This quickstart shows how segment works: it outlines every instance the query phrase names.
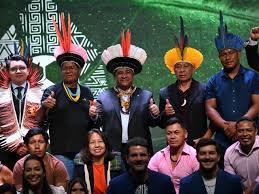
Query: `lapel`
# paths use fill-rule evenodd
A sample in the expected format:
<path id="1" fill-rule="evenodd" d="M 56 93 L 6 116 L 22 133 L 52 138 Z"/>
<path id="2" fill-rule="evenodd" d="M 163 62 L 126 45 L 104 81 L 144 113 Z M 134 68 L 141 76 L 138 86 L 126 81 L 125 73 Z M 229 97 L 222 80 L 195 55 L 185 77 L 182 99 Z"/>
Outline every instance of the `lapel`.
<path id="1" fill-rule="evenodd" d="M 224 185 L 224 182 L 221 182 L 225 180 L 224 179 L 223 171 L 219 169 L 217 175 L 215 189 L 215 194 L 221 194 L 222 193 L 221 190 L 221 186 L 224 190 L 224 186 L 223 188 Z"/>
<path id="2" fill-rule="evenodd" d="M 121 117 L 120 112 L 121 108 L 120 108 L 121 106 L 120 105 L 119 98 L 117 96 L 117 92 L 112 88 L 111 96 L 111 100 L 114 107 L 114 109 L 121 124 Z"/>
<path id="3" fill-rule="evenodd" d="M 193 184 L 197 190 L 198 192 L 196 193 L 203 194 L 207 194 L 206 188 L 205 187 L 204 182 L 202 178 L 202 176 L 198 170 L 195 174 L 195 178 L 194 179 Z"/>
<path id="4" fill-rule="evenodd" d="M 174 109 L 179 110 L 180 108 L 181 102 L 180 102 L 178 97 L 177 95 L 178 91 L 177 93 L 178 90 L 177 83 L 175 83 L 171 85 L 168 88 L 167 94 L 166 98 L 169 99 L 170 103 L 171 103 Z"/>
<path id="5" fill-rule="evenodd" d="M 199 87 L 198 87 L 199 85 L 197 81 L 193 79 L 191 84 L 191 88 L 190 89 L 192 90 L 191 93 L 189 100 L 189 103 L 188 104 L 190 108 L 192 104 L 198 95 L 199 95 L 200 91 Z"/>
<path id="6" fill-rule="evenodd" d="M 136 111 L 138 105 L 139 105 L 138 101 L 141 100 L 139 96 L 140 90 L 141 89 L 137 88 L 136 89 L 131 98 L 130 110 L 129 121 L 130 123 L 130 119 L 131 120 L 133 116 L 135 111 Z"/>

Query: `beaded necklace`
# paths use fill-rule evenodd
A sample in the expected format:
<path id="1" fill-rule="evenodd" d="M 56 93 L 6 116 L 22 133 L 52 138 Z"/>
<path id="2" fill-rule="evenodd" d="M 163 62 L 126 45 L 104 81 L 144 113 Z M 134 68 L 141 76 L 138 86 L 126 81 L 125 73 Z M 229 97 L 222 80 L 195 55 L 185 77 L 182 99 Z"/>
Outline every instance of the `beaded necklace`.
<path id="1" fill-rule="evenodd" d="M 117 93 L 117 95 L 119 98 L 120 99 L 121 111 L 124 114 L 129 114 L 129 110 L 131 98 L 132 94 L 135 92 L 136 88 L 137 87 L 133 86 L 131 87 L 127 90 L 125 91 L 117 87 L 114 87 L 114 89 Z"/>
<path id="2" fill-rule="evenodd" d="M 81 90 L 80 89 L 79 84 L 77 84 L 77 89 L 75 94 L 73 94 L 71 90 L 64 84 L 64 81 L 63 83 L 63 87 L 67 95 L 71 101 L 76 102 L 80 99 Z"/>

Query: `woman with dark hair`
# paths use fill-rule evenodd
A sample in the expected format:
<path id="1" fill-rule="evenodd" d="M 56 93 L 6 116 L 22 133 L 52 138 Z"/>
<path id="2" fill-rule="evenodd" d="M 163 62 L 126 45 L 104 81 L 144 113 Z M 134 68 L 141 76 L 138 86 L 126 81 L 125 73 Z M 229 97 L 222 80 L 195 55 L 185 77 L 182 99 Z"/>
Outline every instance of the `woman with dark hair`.
<path id="1" fill-rule="evenodd" d="M 17 193 L 24 194 L 65 194 L 64 188 L 62 186 L 58 187 L 52 186 L 54 185 L 49 185 L 46 178 L 46 172 L 44 164 L 41 158 L 35 155 L 30 155 L 25 159 L 24 163 L 23 180 L 23 186 L 21 192 L 17 192 Z"/>
<path id="2" fill-rule="evenodd" d="M 107 188 L 111 177 L 111 161 L 113 160 L 114 156 L 112 153 L 111 147 L 106 136 L 98 129 L 93 129 L 88 132 L 86 139 L 85 147 L 77 156 L 75 162 L 76 166 L 75 171 L 75 177 L 80 177 L 84 179 L 88 190 L 89 194 L 97 194 L 106 193 Z M 115 169 L 114 166 L 113 164 L 113 169 Z"/>
<path id="3" fill-rule="evenodd" d="M 68 189 L 67 194 L 88 194 L 87 186 L 86 185 L 83 179 L 78 177 L 73 179 L 68 183 Z"/>

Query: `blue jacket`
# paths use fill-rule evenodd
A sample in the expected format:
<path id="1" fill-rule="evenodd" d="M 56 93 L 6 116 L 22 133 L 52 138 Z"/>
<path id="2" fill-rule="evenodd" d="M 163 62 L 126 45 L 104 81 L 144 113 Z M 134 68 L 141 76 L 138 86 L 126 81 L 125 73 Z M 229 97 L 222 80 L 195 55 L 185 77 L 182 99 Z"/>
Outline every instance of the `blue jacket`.
<path id="1" fill-rule="evenodd" d="M 148 194 L 175 194 L 175 190 L 169 176 L 150 170 L 148 170 L 148 179 L 147 183 L 148 187 Z M 109 185 L 107 194 L 133 194 L 135 193 L 135 189 L 134 184 L 130 175 L 126 172 L 126 173 L 114 178 L 111 180 Z"/>
<path id="2" fill-rule="evenodd" d="M 243 194 L 242 184 L 240 179 L 237 175 L 233 175 L 222 170 L 219 170 L 217 174 L 216 185 L 215 190 L 215 194 Z M 183 178 L 180 182 L 180 187 L 179 194 L 207 194 L 207 192 L 201 175 L 199 171 L 197 171 L 188 176 Z"/>

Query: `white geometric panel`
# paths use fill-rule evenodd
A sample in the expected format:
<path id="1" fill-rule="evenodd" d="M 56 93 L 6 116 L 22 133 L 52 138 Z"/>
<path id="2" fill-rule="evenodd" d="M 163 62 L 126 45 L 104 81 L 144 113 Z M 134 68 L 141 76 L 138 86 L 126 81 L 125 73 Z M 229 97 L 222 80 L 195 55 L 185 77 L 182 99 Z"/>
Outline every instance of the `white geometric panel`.
<path id="1" fill-rule="evenodd" d="M 53 60 L 53 51 L 59 44 L 51 18 L 53 15 L 59 26 L 60 24 L 60 20 L 58 11 L 56 3 L 51 0 L 31 0 L 31 3 L 25 6 L 25 8 L 23 12 L 19 14 L 20 21 L 22 26 L 23 33 L 24 34 L 18 37 L 25 37 L 25 41 L 27 44 L 30 43 L 30 48 L 32 56 L 35 57 L 34 62 L 39 61 L 43 69 L 44 74 L 43 76 L 44 80 L 48 82 L 48 86 L 50 82 L 46 73 L 46 66 L 52 63 L 48 63 Z M 95 96 L 108 87 L 104 70 L 104 68 L 101 64 L 95 67 L 92 67 L 94 62 L 100 54 L 87 37 L 78 28 L 72 21 L 71 26 L 72 42 L 76 44 L 80 45 L 86 49 L 88 56 L 88 60 L 81 72 L 81 76 L 84 78 L 86 77 L 89 79 L 82 79 L 81 83 L 90 87 L 93 92 Z M 13 43 L 17 39 L 14 25 L 11 26 L 0 40 L 0 61 L 4 61 L 4 58 L 8 56 L 13 50 Z M 91 75 L 88 75 L 89 72 L 87 70 L 91 67 Z M 70 17 L 73 19 L 73 16 Z"/>

